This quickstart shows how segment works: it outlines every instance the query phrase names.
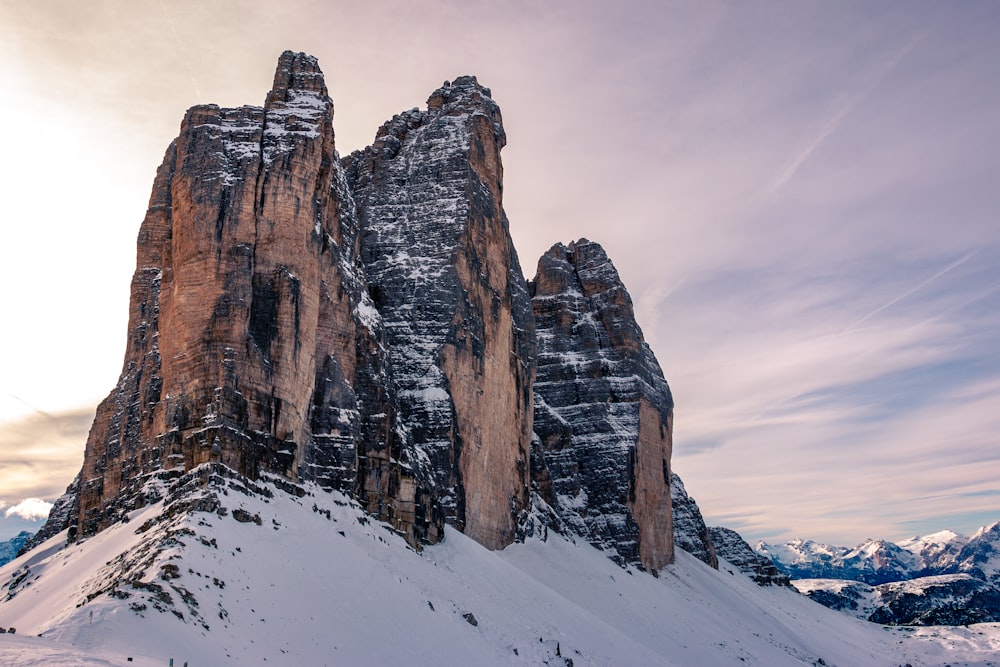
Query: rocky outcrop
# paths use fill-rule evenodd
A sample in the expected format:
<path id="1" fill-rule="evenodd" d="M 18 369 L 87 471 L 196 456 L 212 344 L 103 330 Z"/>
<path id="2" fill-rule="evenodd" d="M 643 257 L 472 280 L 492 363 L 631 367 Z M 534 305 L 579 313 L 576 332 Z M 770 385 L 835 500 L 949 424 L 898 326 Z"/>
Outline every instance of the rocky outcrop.
<path id="1" fill-rule="evenodd" d="M 674 534 L 675 544 L 711 567 L 718 569 L 718 560 L 709 531 L 698 506 L 694 499 L 687 494 L 686 489 L 680 477 L 673 473 L 671 484 Z"/>
<path id="2" fill-rule="evenodd" d="M 768 559 L 755 552 L 751 546 L 735 531 L 722 527 L 709 527 L 708 530 L 712 545 L 716 556 L 735 566 L 758 584 L 762 586 L 791 586 L 789 577 L 779 571 L 775 565 Z"/>
<path id="3" fill-rule="evenodd" d="M 125 360 L 118 385 L 97 409 L 79 480 L 42 535 L 68 528 L 71 536 L 93 534 L 147 502 L 142 481 L 152 475 L 183 474 L 205 464 L 222 466 L 252 481 L 264 475 L 293 489 L 303 481 L 346 492 L 417 545 L 441 540 L 445 521 L 494 550 L 549 524 L 582 535 L 619 561 L 656 571 L 673 560 L 675 528 L 670 465 L 674 400 L 634 317 L 631 299 L 601 246 L 584 240 L 548 251 L 530 287 L 522 274 L 504 214 L 501 152 L 506 139 L 498 106 L 474 77 L 461 77 L 433 92 L 425 109 L 402 112 L 379 128 L 373 145 L 342 160 L 334 149 L 333 107 L 316 59 L 287 51 L 279 60 L 273 86 L 262 107 L 196 106 L 189 110 L 156 175 L 148 210 L 139 233 Z M 533 492 L 547 507 L 531 512 Z"/>
<path id="4" fill-rule="evenodd" d="M 474 77 L 461 77 L 432 93 L 426 111 L 410 110 L 395 117 L 379 129 L 374 145 L 344 160 L 364 234 L 360 244 L 369 291 L 385 324 L 399 395 L 402 419 L 424 464 L 424 482 L 431 486 L 447 520 L 484 545 L 496 549 L 513 542 L 519 518 L 528 509 L 534 343 L 529 299 L 502 205 L 502 167 L 499 154 L 506 140 L 497 105 Z"/>
<path id="5" fill-rule="evenodd" d="M 530 284 L 538 344 L 538 363 L 535 390 L 535 428 L 538 438 L 533 465 L 538 492 L 556 511 L 569 529 L 610 552 L 619 563 L 636 563 L 655 571 L 672 562 L 674 549 L 670 480 L 673 402 L 669 387 L 635 320 L 631 300 L 614 267 L 601 246 L 584 239 L 569 245 L 556 244 L 540 259 L 536 276 Z"/>

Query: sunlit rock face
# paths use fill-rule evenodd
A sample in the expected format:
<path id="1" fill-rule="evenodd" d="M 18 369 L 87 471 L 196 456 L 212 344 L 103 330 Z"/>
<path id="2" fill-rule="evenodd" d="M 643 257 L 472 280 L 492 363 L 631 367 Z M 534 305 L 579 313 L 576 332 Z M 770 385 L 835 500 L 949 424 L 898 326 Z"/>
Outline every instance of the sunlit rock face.
<path id="1" fill-rule="evenodd" d="M 534 334 L 530 301 L 503 211 L 501 149 L 506 141 L 498 106 L 473 77 L 462 77 L 432 93 L 427 110 L 406 112 L 383 125 L 373 146 L 341 162 L 335 148 L 332 104 L 316 59 L 287 51 L 279 60 L 273 86 L 262 107 L 195 106 L 188 112 L 156 175 L 147 215 L 140 229 L 125 361 L 119 384 L 99 408 L 88 442 L 80 480 L 65 515 L 51 526 L 91 535 L 143 503 L 139 479 L 156 470 L 184 471 L 214 461 L 252 479 L 267 473 L 294 483 L 307 480 L 351 493 L 369 511 L 418 544 L 440 540 L 445 520 L 492 549 L 510 544 L 530 507 L 529 458 L 533 416 Z"/>
<path id="2" fill-rule="evenodd" d="M 345 160 L 363 232 L 360 248 L 370 293 L 385 324 L 397 384 L 402 419 L 421 458 L 421 480 L 432 488 L 447 520 L 489 548 L 500 548 L 513 541 L 519 519 L 529 505 L 529 459 L 533 411 L 534 338 L 530 302 L 502 205 L 502 167 L 499 154 L 506 141 L 498 106 L 473 77 L 461 77 L 432 93 L 426 111 L 408 110 L 381 127 L 373 145 Z"/>
<path id="3" fill-rule="evenodd" d="M 601 246 L 584 239 L 568 245 L 556 244 L 540 259 L 536 276 L 530 284 L 538 345 L 537 379 L 535 384 L 536 480 L 541 497 L 555 509 L 567 527 L 607 551 L 620 563 L 637 563 L 654 571 L 673 561 L 674 546 L 670 483 L 670 460 L 672 445 L 673 399 L 665 379 L 634 318 L 632 302 L 616 270 Z"/>
<path id="4" fill-rule="evenodd" d="M 440 541 L 447 522 L 489 548 L 499 550 L 530 530 L 533 483 L 559 523 L 605 549 L 618 562 L 657 570 L 673 560 L 674 538 L 670 467 L 673 403 L 669 388 L 635 320 L 630 298 L 602 247 L 584 240 L 546 252 L 532 284 L 525 282 L 504 216 L 501 150 L 507 142 L 498 105 L 474 77 L 461 77 L 432 92 L 425 109 L 403 112 L 381 126 L 372 145 L 341 160 L 335 145 L 332 103 L 315 57 L 287 51 L 280 57 L 272 88 L 261 107 L 196 106 L 188 111 L 159 168 L 139 236 L 125 358 L 119 383 L 97 410 L 80 475 L 46 528 L 47 534 L 69 527 L 74 537 L 99 531 L 146 502 L 142 481 L 154 473 L 180 475 L 211 462 L 252 480 L 268 475 L 294 492 L 301 481 L 345 492 L 416 545 Z"/>
<path id="5" fill-rule="evenodd" d="M 372 512 L 415 539 L 436 533 L 428 497 L 414 483 L 405 455 L 407 436 L 398 421 L 382 322 L 369 298 L 357 255 L 359 232 L 353 204 L 335 150 L 331 101 L 315 58 L 286 51 L 279 60 L 273 86 L 263 107 L 220 108 L 213 105 L 192 107 L 158 171 L 145 220 L 139 232 L 137 269 L 132 283 L 128 344 L 120 383 L 99 408 L 87 444 L 77 503 L 68 523 L 85 534 L 99 530 L 142 501 L 142 497 L 122 497 L 122 489 L 142 474 L 164 468 L 185 470 L 213 460 L 253 479 L 266 472 L 291 480 L 307 479 L 355 493 Z"/>

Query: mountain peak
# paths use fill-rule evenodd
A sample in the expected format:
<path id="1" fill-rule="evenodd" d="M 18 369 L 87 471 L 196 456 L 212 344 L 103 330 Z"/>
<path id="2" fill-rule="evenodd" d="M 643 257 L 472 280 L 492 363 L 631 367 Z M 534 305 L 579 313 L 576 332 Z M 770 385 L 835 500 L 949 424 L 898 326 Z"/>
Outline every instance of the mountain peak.
<path id="1" fill-rule="evenodd" d="M 470 101 L 477 103 L 496 105 L 491 96 L 491 89 L 483 86 L 479 83 L 475 75 L 462 75 L 450 81 L 446 81 L 428 97 L 427 104 L 429 108 L 441 108 L 448 104 Z"/>
<path id="2" fill-rule="evenodd" d="M 267 97 L 267 105 L 279 100 L 287 101 L 292 93 L 307 93 L 323 99 L 330 100 L 324 78 L 317 59 L 313 56 L 300 52 L 284 51 L 279 58 L 277 65 L 271 90 Z"/>
<path id="3" fill-rule="evenodd" d="M 478 115 L 487 121 L 495 141 L 500 149 L 507 143 L 499 106 L 492 98 L 490 89 L 481 85 L 475 76 L 466 75 L 459 77 L 452 81 L 446 81 L 427 98 L 428 113 L 438 113 L 446 115 L 456 115 L 469 114 L 474 117 Z"/>
<path id="4" fill-rule="evenodd" d="M 669 464 L 672 451 L 673 403 L 669 387 L 635 320 L 631 300 L 612 263 L 598 244 L 584 242 L 554 245 L 539 261 L 536 276 L 530 285 L 538 343 L 535 413 L 535 431 L 540 441 L 532 463 L 546 482 L 538 487 L 541 494 L 567 524 L 593 544 L 615 552 L 614 558 L 622 563 L 638 563 L 655 572 L 674 559 L 672 487 Z"/>

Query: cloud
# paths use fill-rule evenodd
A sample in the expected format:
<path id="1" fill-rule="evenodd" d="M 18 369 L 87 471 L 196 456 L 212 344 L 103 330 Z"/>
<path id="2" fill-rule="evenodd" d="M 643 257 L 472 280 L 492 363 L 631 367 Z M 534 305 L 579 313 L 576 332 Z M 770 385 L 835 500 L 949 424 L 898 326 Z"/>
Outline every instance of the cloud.
<path id="1" fill-rule="evenodd" d="M 980 249 L 976 248 L 969 252 L 928 278 L 927 278 L 879 307 L 868 313 L 845 329 L 845 333 L 855 329 L 865 322 L 881 312 L 926 287 L 946 274 L 965 263 L 978 253 Z"/>
<path id="2" fill-rule="evenodd" d="M 0 501 L 9 506 L 27 498 L 54 498 L 60 496 L 80 469 L 87 434 L 94 417 L 92 408 L 65 412 L 39 413 L 0 424 Z"/>
<path id="3" fill-rule="evenodd" d="M 865 74 L 864 79 L 856 91 L 845 94 L 809 141 L 793 155 L 789 162 L 779 173 L 769 187 L 769 193 L 773 194 L 788 183 L 800 168 L 827 139 L 838 129 L 848 116 L 874 92 L 922 39 L 918 36 L 914 36 L 906 43 L 880 61 L 876 62 L 870 71 Z"/>
<path id="4" fill-rule="evenodd" d="M 948 527 L 964 533 L 976 529 L 1000 492 L 1000 461 L 995 457 L 996 433 L 1000 432 L 1000 363 L 994 352 L 1000 344 L 1000 298 L 995 291 L 998 250 L 986 247 L 979 251 L 912 261 L 883 259 L 879 273 L 857 276 L 858 264 L 828 264 L 812 279 L 776 266 L 771 272 L 742 270 L 733 275 L 697 276 L 671 295 L 659 312 L 636 308 L 654 322 L 643 322 L 676 397 L 674 467 L 699 501 L 709 523 L 738 525 L 751 539 L 805 537 L 852 545 L 869 536 L 895 538 Z"/>
<path id="5" fill-rule="evenodd" d="M 15 515 L 29 521 L 38 521 L 46 519 L 53 506 L 52 503 L 47 502 L 38 498 L 28 498 L 13 506 L 6 509 L 4 516 L 8 518 Z"/>

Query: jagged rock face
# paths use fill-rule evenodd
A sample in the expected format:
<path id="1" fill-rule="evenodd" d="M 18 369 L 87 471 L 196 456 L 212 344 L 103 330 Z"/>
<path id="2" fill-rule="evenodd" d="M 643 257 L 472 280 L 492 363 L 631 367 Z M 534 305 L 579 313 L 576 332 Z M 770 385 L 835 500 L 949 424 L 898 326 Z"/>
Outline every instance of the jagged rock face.
<path id="1" fill-rule="evenodd" d="M 713 542 L 700 510 L 694 499 L 687 494 L 686 489 L 680 477 L 673 473 L 671 484 L 675 544 L 711 567 L 718 569 L 718 560 Z"/>
<path id="2" fill-rule="evenodd" d="M 954 564 L 940 568 L 942 572 L 948 573 L 952 572 L 965 573 L 977 578 L 992 582 L 995 586 L 1000 586 L 1000 522 L 996 522 L 977 531 L 961 549 L 955 557 Z"/>
<path id="3" fill-rule="evenodd" d="M 761 586 L 791 586 L 789 577 L 780 572 L 770 560 L 756 553 L 750 545 L 736 532 L 730 529 L 722 527 L 709 527 L 708 531 L 716 556 L 723 559 L 733 565 Z"/>
<path id="4" fill-rule="evenodd" d="M 502 167 L 499 154 L 505 142 L 499 108 L 473 77 L 462 77 L 432 93 L 426 111 L 407 110 L 382 126 L 372 146 L 344 160 L 363 230 L 361 249 L 369 291 L 385 323 L 403 419 L 420 457 L 421 481 L 433 486 L 447 520 L 487 547 L 500 548 L 513 541 L 519 518 L 529 506 L 529 457 L 532 428 L 532 391 L 534 348 L 530 302 L 502 206 Z"/>
<path id="5" fill-rule="evenodd" d="M 673 532 L 669 465 L 672 446 L 672 396 L 663 375 L 635 320 L 631 300 L 614 267 L 601 246 L 584 239 L 566 246 L 557 243 L 540 260 L 535 278 L 530 284 L 538 345 L 535 414 L 536 447 L 535 478 L 540 494 L 558 513 L 568 527 L 596 545 L 611 550 L 620 563 L 637 563 L 654 571 L 673 561 Z"/>
<path id="6" fill-rule="evenodd" d="M 117 387 L 98 408 L 79 481 L 65 512 L 50 525 L 94 533 L 145 503 L 139 479 L 158 472 L 183 473 L 205 463 L 221 464 L 252 480 L 263 474 L 289 481 L 309 480 L 350 493 L 376 518 L 389 522 L 415 545 L 440 540 L 446 520 L 488 548 L 501 548 L 530 531 L 536 516 L 548 516 L 615 554 L 616 560 L 657 570 L 673 560 L 674 535 L 670 467 L 673 402 L 669 388 L 634 318 L 631 300 L 602 248 L 585 240 L 547 252 L 531 287 L 524 281 L 503 209 L 501 150 L 506 140 L 498 106 L 473 77 L 462 77 L 432 93 L 426 111 L 405 111 L 382 126 L 372 146 L 341 161 L 335 150 L 332 104 L 315 58 L 286 51 L 263 107 L 196 106 L 188 112 L 158 171 L 139 239 L 124 367 Z M 536 488 L 556 514 L 531 513 L 532 473 Z M 545 369 L 534 386 L 537 358 Z"/>
<path id="7" fill-rule="evenodd" d="M 75 519 L 85 534 L 101 529 L 130 507 L 116 495 L 132 478 L 162 468 L 191 468 L 208 461 L 219 462 L 250 478 L 267 471 L 290 479 L 304 478 L 357 493 L 371 511 L 416 539 L 435 531 L 432 515 L 404 460 L 405 434 L 399 426 L 388 374 L 388 355 L 378 313 L 371 304 L 357 263 L 358 233 L 352 200 L 335 153 L 331 102 L 315 58 L 288 52 L 282 55 L 264 107 L 220 108 L 213 105 L 192 107 L 156 176 L 148 212 L 139 233 L 137 269 L 132 283 L 128 345 L 120 384 L 100 406 L 87 443 Z"/>

